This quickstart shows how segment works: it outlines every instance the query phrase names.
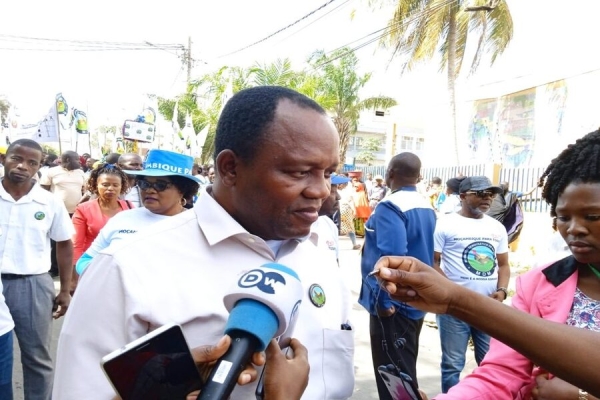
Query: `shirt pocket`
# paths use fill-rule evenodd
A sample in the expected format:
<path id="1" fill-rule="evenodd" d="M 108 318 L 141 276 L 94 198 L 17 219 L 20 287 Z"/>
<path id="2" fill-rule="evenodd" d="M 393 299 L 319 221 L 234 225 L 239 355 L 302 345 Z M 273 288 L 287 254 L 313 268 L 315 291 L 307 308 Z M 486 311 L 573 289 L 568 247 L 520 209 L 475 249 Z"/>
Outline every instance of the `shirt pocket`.
<path id="1" fill-rule="evenodd" d="M 323 373 L 325 388 L 326 398 L 330 400 L 336 399 L 347 399 L 352 396 L 354 387 L 354 330 L 337 330 L 323 329 Z"/>

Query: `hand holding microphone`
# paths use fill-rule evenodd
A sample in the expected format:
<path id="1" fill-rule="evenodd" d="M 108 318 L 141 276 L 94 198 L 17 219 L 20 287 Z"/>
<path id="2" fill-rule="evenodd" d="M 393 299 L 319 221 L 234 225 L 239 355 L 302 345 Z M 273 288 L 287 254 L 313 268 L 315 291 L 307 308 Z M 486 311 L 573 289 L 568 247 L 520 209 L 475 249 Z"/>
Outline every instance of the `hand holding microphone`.
<path id="1" fill-rule="evenodd" d="M 271 339 L 284 333 L 288 328 L 289 322 L 297 312 L 302 298 L 302 286 L 297 274 L 292 270 L 279 264 L 269 263 L 245 273 L 238 281 L 233 291 L 224 297 L 224 303 L 230 314 L 224 333 L 231 337 L 231 345 L 228 350 L 216 363 L 198 398 L 202 400 L 222 400 L 227 399 L 235 387 L 238 377 L 252 358 L 253 353 L 265 350 Z"/>

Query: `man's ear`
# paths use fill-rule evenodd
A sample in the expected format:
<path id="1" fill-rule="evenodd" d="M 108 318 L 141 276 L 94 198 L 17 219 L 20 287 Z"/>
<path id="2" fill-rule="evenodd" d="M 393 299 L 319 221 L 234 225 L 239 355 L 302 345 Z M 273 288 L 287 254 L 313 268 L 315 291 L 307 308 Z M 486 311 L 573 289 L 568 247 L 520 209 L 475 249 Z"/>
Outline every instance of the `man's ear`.
<path id="1" fill-rule="evenodd" d="M 466 193 L 460 193 L 459 196 L 461 200 L 465 200 L 466 196 Z"/>
<path id="2" fill-rule="evenodd" d="M 237 169 L 240 164 L 240 158 L 231 150 L 227 149 L 220 152 L 217 156 L 215 163 L 215 179 L 217 179 L 226 186 L 235 186 L 237 178 Z"/>

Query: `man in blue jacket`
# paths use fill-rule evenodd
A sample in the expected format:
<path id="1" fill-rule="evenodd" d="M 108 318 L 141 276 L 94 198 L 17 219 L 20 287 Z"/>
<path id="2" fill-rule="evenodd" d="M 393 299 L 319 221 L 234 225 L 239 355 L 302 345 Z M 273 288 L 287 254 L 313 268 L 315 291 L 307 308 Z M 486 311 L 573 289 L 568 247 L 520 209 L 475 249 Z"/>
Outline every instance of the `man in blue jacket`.
<path id="1" fill-rule="evenodd" d="M 359 302 L 370 314 L 370 330 L 372 355 L 378 391 L 380 399 L 393 400 L 377 370 L 379 366 L 393 363 L 416 382 L 416 361 L 418 353 L 420 331 L 423 323 L 424 313 L 406 304 L 391 300 L 387 292 L 381 290 L 374 276 L 367 277 L 381 256 L 413 256 L 428 265 L 432 265 L 434 249 L 433 238 L 436 221 L 436 215 L 429 201 L 417 191 L 416 185 L 420 175 L 421 161 L 417 156 L 407 151 L 397 155 L 391 160 L 386 173 L 386 183 L 393 193 L 381 201 L 365 226 L 365 239 L 361 263 L 361 271 L 363 279 Z"/>

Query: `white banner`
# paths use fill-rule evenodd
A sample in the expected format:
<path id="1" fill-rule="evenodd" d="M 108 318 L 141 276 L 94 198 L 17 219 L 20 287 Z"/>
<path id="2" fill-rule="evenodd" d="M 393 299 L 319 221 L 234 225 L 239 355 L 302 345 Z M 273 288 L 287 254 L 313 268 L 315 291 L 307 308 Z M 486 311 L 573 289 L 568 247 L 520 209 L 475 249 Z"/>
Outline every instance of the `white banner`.
<path id="1" fill-rule="evenodd" d="M 16 127 L 17 128 L 11 129 L 10 136 L 11 141 L 25 138 L 34 140 L 39 143 L 52 142 L 59 142 L 59 130 L 55 105 L 53 105 L 46 116 L 36 124 L 21 124 Z"/>

